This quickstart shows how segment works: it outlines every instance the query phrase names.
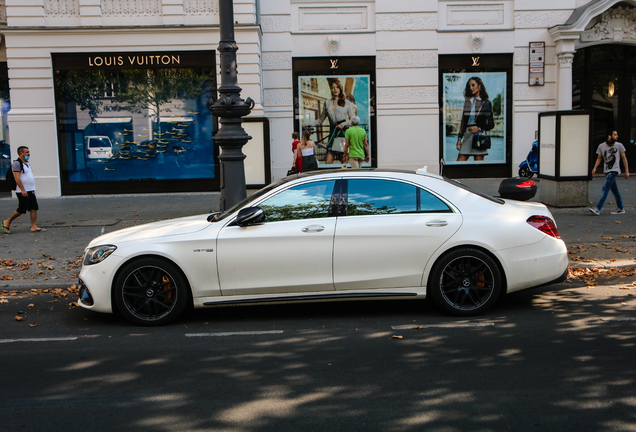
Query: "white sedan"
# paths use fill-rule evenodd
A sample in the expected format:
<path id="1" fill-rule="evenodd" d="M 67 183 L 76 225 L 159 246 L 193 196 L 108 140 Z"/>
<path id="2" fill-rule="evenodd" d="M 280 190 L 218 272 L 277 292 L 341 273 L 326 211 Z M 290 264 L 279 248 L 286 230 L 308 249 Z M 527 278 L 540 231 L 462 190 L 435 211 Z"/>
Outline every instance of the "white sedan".
<path id="1" fill-rule="evenodd" d="M 107 314 L 117 308 L 130 322 L 142 325 L 161 325 L 176 319 L 188 305 L 206 307 L 215 305 L 358 299 L 420 299 L 430 295 L 438 306 L 456 316 L 473 316 L 489 309 L 501 294 L 561 281 L 566 278 L 568 261 L 566 246 L 560 238 L 550 211 L 542 204 L 494 198 L 469 189 L 457 182 L 423 171 L 335 170 L 290 176 L 271 184 L 225 212 L 163 221 L 112 232 L 94 239 L 86 249 L 80 274 L 80 306 Z"/>

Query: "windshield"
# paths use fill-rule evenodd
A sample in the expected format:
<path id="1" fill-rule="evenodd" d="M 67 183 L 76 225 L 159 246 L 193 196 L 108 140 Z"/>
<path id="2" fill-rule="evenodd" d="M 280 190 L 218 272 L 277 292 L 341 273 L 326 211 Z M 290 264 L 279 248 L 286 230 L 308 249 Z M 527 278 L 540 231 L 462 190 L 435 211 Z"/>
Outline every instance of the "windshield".
<path id="1" fill-rule="evenodd" d="M 249 203 L 257 200 L 264 195 L 268 193 L 272 190 L 286 182 L 290 181 L 290 178 L 284 178 L 274 182 L 244 199 L 229 209 L 217 215 L 210 221 L 214 222 L 222 220 L 226 218 L 230 215 L 235 212 L 240 208 L 248 206 Z"/>
<path id="2" fill-rule="evenodd" d="M 109 138 L 90 138 L 89 145 L 90 148 L 108 147 L 112 147 L 111 143 Z"/>

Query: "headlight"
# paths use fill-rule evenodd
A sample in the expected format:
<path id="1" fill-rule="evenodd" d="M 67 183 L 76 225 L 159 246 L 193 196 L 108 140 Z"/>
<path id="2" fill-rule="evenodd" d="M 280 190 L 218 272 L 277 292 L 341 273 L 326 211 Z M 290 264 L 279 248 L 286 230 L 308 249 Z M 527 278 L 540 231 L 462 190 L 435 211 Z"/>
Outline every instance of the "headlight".
<path id="1" fill-rule="evenodd" d="M 95 247 L 86 249 L 83 262 L 83 265 L 87 265 L 85 266 L 96 264 L 101 262 L 105 259 L 117 249 L 115 245 L 102 245 Z"/>

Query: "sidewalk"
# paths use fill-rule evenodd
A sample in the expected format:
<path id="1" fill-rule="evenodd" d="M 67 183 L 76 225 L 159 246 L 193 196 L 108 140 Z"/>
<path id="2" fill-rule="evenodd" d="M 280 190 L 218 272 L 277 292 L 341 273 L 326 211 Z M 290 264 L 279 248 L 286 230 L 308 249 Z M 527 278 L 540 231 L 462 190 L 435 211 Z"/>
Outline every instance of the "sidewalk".
<path id="1" fill-rule="evenodd" d="M 0 289 L 21 289 L 67 287 L 75 283 L 80 264 L 80 258 L 87 244 L 105 228 L 106 232 L 153 221 L 218 211 L 220 192 L 204 193 L 153 194 L 149 195 L 101 195 L 49 198 L 39 198 L 38 225 L 48 230 L 40 233 L 30 233 L 28 215 L 22 216 L 11 225 L 12 235 L 0 233 Z M 559 231 L 570 251 L 571 267 L 623 267 L 636 265 L 636 184 L 636 180 L 619 177 L 618 182 L 627 213 L 623 215 L 610 215 L 609 211 L 615 208 L 611 194 L 601 216 L 595 216 L 586 208 L 551 209 L 557 223 Z M 460 182 L 492 195 L 498 195 L 498 187 L 501 179 L 465 179 Z M 589 183 L 590 207 L 600 198 L 604 177 L 597 177 Z M 9 216 L 17 207 L 17 200 L 9 198 L 0 198 L 0 220 Z M 539 201 L 539 191 L 533 201 Z"/>

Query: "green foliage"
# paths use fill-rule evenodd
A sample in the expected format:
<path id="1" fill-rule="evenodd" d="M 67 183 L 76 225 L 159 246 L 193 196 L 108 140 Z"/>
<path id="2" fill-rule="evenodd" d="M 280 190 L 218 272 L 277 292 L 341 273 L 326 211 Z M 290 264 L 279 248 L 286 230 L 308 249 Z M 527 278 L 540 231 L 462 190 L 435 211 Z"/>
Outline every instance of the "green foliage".
<path id="1" fill-rule="evenodd" d="M 322 199 L 322 200 L 315 202 L 299 204 L 290 204 L 278 206 L 270 205 L 263 205 L 261 206 L 265 213 L 266 217 L 266 222 L 271 222 L 293 220 L 299 220 L 313 218 L 327 217 L 328 215 L 330 201 L 326 199 Z"/>
<path id="2" fill-rule="evenodd" d="M 501 116 L 503 108 L 503 98 L 501 94 L 499 93 L 493 100 L 492 106 L 494 116 Z"/>
<path id="3" fill-rule="evenodd" d="M 103 110 L 110 111 L 127 111 L 133 113 L 144 113 L 144 110 L 149 110 L 154 118 L 159 119 L 162 106 L 171 102 L 175 99 L 194 99 L 211 92 L 214 81 L 213 72 L 199 69 L 185 68 L 175 69 L 134 69 L 112 70 L 84 70 L 56 71 L 55 80 L 55 87 L 58 100 L 76 103 L 81 110 L 87 110 L 91 119 L 95 119 Z M 103 102 L 107 94 L 112 96 L 112 105 L 106 107 Z"/>
<path id="4" fill-rule="evenodd" d="M 107 83 L 111 82 L 116 78 L 111 71 L 97 70 L 92 71 L 76 70 L 55 71 L 55 85 L 56 99 L 60 101 L 71 102 L 75 102 L 81 110 L 87 110 L 92 120 L 96 118 L 101 111 L 102 101 L 107 90 Z"/>
<path id="5" fill-rule="evenodd" d="M 394 207 L 383 206 L 375 207 L 374 203 L 370 203 L 356 204 L 349 202 L 347 214 L 350 216 L 365 215 L 379 215 L 394 214 L 401 213 Z"/>
<path id="6" fill-rule="evenodd" d="M 195 99 L 202 95 L 211 91 L 211 80 L 209 75 L 198 73 L 191 69 L 137 69 L 124 71 L 127 82 L 125 91 L 116 93 L 113 99 L 114 104 L 110 109 L 114 111 L 126 111 L 134 113 L 143 113 L 146 109 L 152 112 L 151 116 L 159 120 L 162 105 L 171 103 L 173 99 Z"/>

